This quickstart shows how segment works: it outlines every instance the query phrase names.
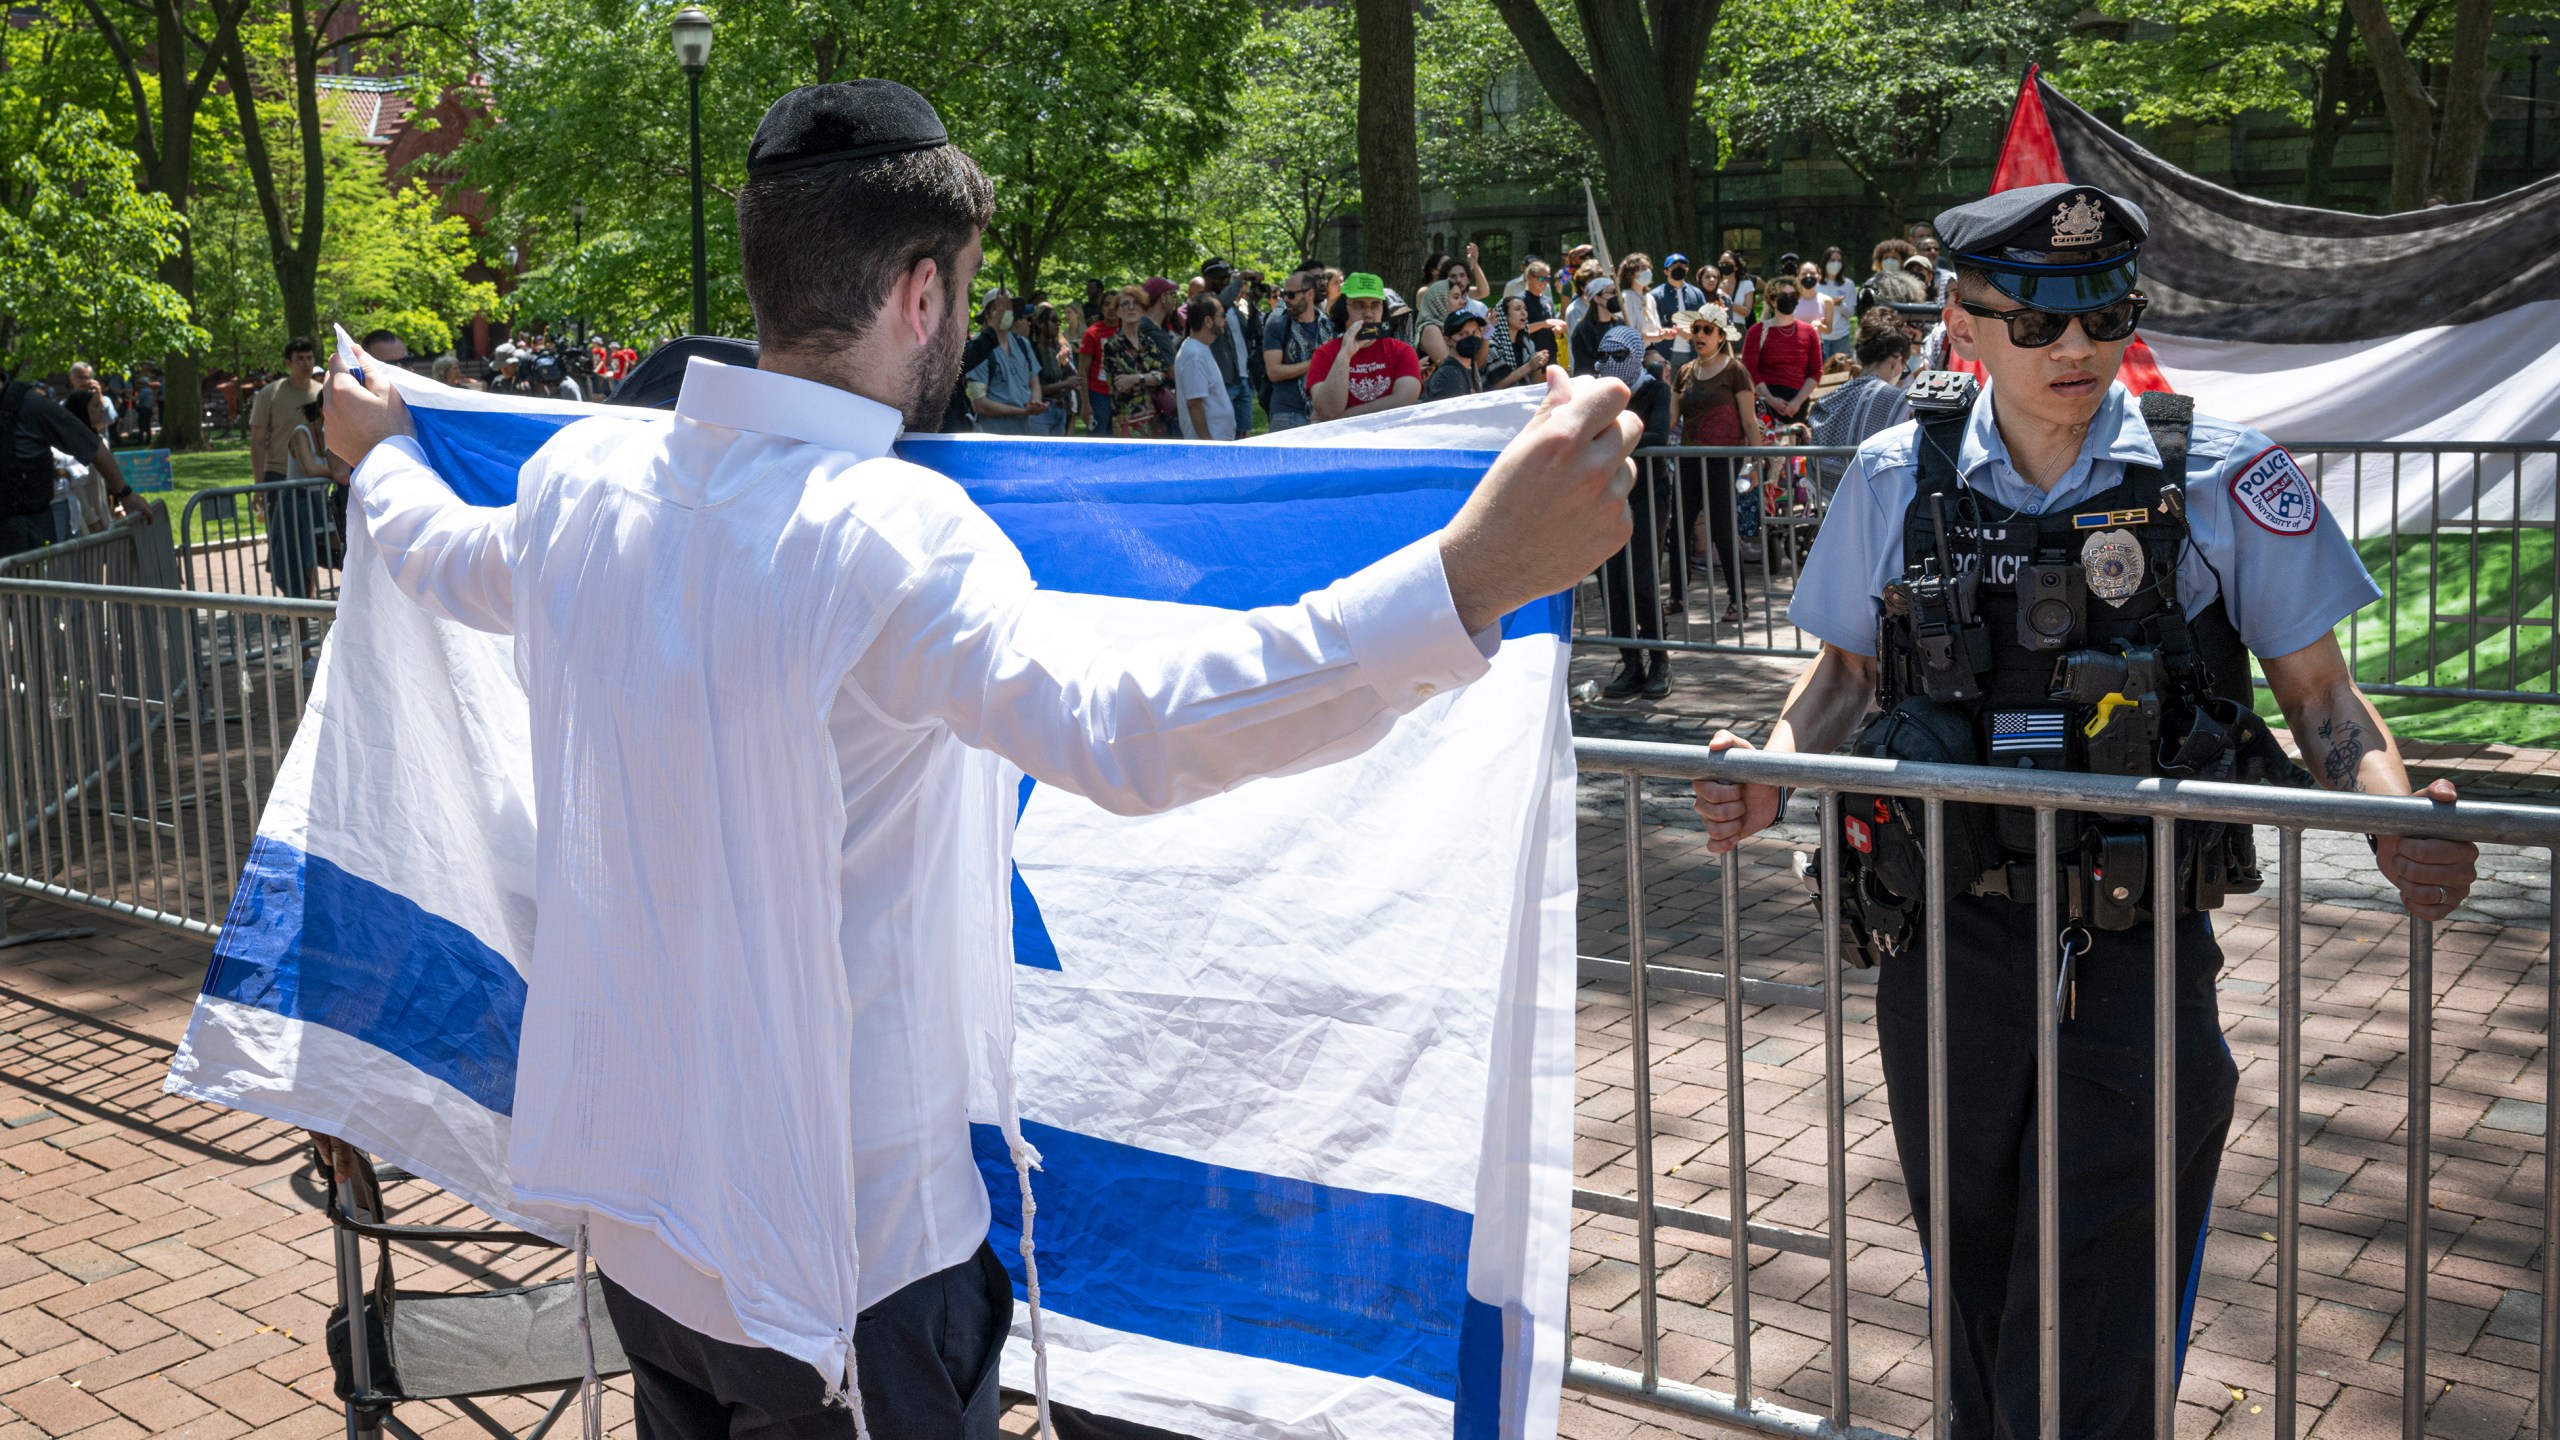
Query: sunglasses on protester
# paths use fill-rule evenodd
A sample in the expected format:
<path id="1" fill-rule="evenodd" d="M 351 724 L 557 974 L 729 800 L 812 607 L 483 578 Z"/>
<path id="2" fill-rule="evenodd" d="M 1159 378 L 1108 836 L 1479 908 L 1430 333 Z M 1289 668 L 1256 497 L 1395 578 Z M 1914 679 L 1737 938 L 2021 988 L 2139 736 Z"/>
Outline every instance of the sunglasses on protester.
<path id="1" fill-rule="evenodd" d="M 2042 349 L 2059 342 L 2072 320 L 2077 319 L 2089 341 L 2108 344 L 2132 336 L 2148 299 L 2137 291 L 2092 312 L 2058 313 L 2028 308 L 1998 310 L 1969 301 L 1959 302 L 1966 313 L 1977 317 L 2001 321 L 2006 325 L 2012 344 L 2023 349 Z"/>

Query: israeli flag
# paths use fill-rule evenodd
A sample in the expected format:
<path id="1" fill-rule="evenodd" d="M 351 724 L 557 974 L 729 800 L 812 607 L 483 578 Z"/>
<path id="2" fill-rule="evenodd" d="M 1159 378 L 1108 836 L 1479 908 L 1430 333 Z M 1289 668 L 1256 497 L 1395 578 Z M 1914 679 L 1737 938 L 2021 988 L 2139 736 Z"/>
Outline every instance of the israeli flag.
<path id="1" fill-rule="evenodd" d="M 1013 799 L 1016 1076 L 1026 1136 L 1038 1149 L 1036 1240 L 1054 1399 L 1204 1438 L 1529 1436 L 1555 1432 L 1564 1351 L 1573 1095 L 1574 803 L 1561 598 L 1511 617 L 1489 677 L 1424 705 L 1361 757 L 1135 820 L 1027 780 Z M 168 1089 L 348 1139 L 511 1221 L 506 1159 L 533 922 L 534 828 L 526 701 L 505 639 L 430 618 L 399 593 L 358 536 L 308 710 L 270 799 Z M 1242 607 L 1295 600 L 1432 531 L 1451 517 L 1492 456 L 1488 450 L 1407 449 L 1375 430 L 1344 447 L 918 438 L 900 453 L 959 481 L 1013 539 L 1044 588 L 1087 595 L 1097 645 L 1165 623 L 1167 605 Z M 462 392 L 394 372 L 432 464 L 467 501 L 508 504 L 524 461 L 564 426 L 672 424 L 665 414 Z M 1016 1176 L 993 1126 L 975 1135 L 995 1217 L 992 1239 L 1024 1299 Z M 1028 1310 L 1019 1306 L 1006 1379 L 1029 1384 Z"/>

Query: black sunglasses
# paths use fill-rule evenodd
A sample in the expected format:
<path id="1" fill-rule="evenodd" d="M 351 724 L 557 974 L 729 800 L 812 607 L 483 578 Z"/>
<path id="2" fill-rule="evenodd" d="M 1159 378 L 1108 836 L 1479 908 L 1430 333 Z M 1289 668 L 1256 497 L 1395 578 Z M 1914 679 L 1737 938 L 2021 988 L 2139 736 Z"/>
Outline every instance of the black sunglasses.
<path id="1" fill-rule="evenodd" d="M 2042 349 L 2059 342 L 2072 320 L 2079 320 L 2084 334 L 2094 343 L 2112 343 L 2133 335 L 2148 299 L 2136 290 L 2111 304 L 2093 311 L 2064 314 L 2028 308 L 1997 310 L 1968 301 L 1960 302 L 1962 309 L 1972 316 L 2004 322 L 2012 343 L 2022 349 Z"/>

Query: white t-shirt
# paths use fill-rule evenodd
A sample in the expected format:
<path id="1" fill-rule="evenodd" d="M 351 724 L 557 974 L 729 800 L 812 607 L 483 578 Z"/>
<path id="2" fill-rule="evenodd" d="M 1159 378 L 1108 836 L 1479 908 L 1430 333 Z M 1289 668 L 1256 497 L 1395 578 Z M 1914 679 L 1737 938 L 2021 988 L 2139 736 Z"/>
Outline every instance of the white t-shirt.
<path id="1" fill-rule="evenodd" d="M 1817 288 L 1818 294 L 1833 301 L 1830 325 L 1824 330 L 1823 339 L 1836 340 L 1849 336 L 1857 288 L 1845 278 L 1825 280 Z"/>
<path id="2" fill-rule="evenodd" d="M 1194 336 L 1186 338 L 1177 354 L 1175 369 L 1177 412 L 1184 439 L 1228 441 L 1235 439 L 1234 412 L 1212 349 Z M 1208 433 L 1202 434 L 1195 429 L 1189 401 L 1201 400 L 1208 419 Z"/>

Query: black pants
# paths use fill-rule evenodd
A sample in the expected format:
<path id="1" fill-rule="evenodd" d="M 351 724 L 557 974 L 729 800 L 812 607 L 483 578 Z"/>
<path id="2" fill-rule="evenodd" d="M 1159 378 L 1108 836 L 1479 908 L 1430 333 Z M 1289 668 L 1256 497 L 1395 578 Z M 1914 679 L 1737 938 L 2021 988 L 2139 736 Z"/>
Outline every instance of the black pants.
<path id="1" fill-rule="evenodd" d="M 2035 907 L 1970 896 L 1950 902 L 1947 927 L 1950 1255 L 1929 1260 L 1950 1265 L 1954 1436 L 2028 1440 L 2038 1432 Z M 2076 1007 L 2060 1028 L 2059 1140 L 2061 1412 L 2066 1436 L 2138 1439 L 2152 1434 L 2153 1287 L 2151 1094 L 2152 934 L 2147 924 L 2125 932 L 2094 932 L 2094 950 L 2078 961 Z M 2220 1030 L 2214 985 L 2223 959 L 2204 915 L 2177 922 L 2177 1265 L 2191 1312 L 2204 1226 L 2233 1108 L 2237 1072 Z M 1885 962 L 1879 986 L 1879 1039 L 1895 1139 L 1923 1243 L 1930 1237 L 1926 958 L 1914 952 Z"/>
<path id="2" fill-rule="evenodd" d="M 983 1243 L 971 1260 L 914 1282 L 859 1314 L 855 1334 L 856 1361 L 869 1429 L 875 1440 L 995 1440 L 1001 1415 L 998 1364 L 1013 1312 L 1010 1282 L 991 1248 Z M 606 1278 L 603 1287 L 612 1323 L 633 1371 L 639 1440 L 841 1440 L 856 1434 L 850 1409 L 825 1403 L 825 1386 L 813 1367 L 770 1349 L 732 1344 L 685 1328 Z"/>
<path id="3" fill-rule="evenodd" d="M 1690 529 L 1693 518 L 1704 512 L 1727 602 L 1738 607 L 1743 598 L 1743 566 L 1737 522 L 1732 458 L 1684 457 L 1679 459 L 1680 473 L 1679 545 L 1685 550 L 1691 547 Z M 1674 576 L 1674 592 L 1685 599 L 1687 575 L 1683 566 Z"/>
<path id="4" fill-rule="evenodd" d="M 0 516 L 0 556 L 12 555 L 53 543 L 59 540 L 54 514 L 49 504 L 47 509 L 31 515 L 19 516 Z"/>
<path id="5" fill-rule="evenodd" d="M 1628 496 L 1633 521 L 1628 544 L 1602 566 L 1603 587 L 1612 636 L 1657 640 L 1663 637 L 1660 573 L 1668 483 L 1658 463 L 1638 461 L 1642 473 Z M 1643 671 L 1653 653 L 1628 647 L 1621 652 L 1626 665 Z"/>

